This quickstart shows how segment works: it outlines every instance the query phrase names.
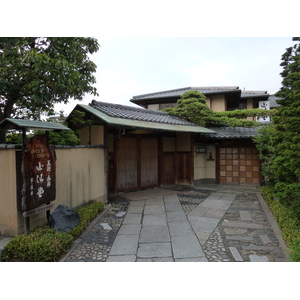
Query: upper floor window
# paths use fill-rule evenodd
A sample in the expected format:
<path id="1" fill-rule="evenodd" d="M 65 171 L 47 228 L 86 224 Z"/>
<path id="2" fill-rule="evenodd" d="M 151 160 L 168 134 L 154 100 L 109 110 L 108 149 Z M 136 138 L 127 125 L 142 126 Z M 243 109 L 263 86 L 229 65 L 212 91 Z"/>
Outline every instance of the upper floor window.
<path id="1" fill-rule="evenodd" d="M 246 99 L 239 99 L 238 101 L 234 100 L 236 101 L 228 101 L 227 99 L 227 111 L 232 111 L 238 109 L 247 109 L 247 103 Z"/>
<path id="2" fill-rule="evenodd" d="M 177 102 L 173 103 L 163 103 L 159 104 L 159 110 L 162 110 L 166 108 L 173 108 L 177 106 Z"/>

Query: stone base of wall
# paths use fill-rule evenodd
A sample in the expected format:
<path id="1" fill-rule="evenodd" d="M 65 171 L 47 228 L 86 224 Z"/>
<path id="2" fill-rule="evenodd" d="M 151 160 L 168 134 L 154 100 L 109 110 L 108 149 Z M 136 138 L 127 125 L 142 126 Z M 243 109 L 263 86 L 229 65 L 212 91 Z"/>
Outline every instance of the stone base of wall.
<path id="1" fill-rule="evenodd" d="M 217 183 L 216 179 L 212 178 L 204 178 L 202 179 L 194 180 L 194 186 L 199 186 L 205 184 L 217 184 Z"/>
<path id="2" fill-rule="evenodd" d="M 75 210 L 80 208 L 91 204 L 95 202 L 100 202 L 107 203 L 107 198 L 104 194 L 103 196 L 97 197 L 97 198 L 84 203 L 78 206 L 74 207 L 71 208 L 75 209 Z"/>
<path id="3" fill-rule="evenodd" d="M 0 225 L 0 235 L 3 236 L 13 237 L 18 235 L 18 231 L 17 227 L 9 226 L 1 224 Z"/>

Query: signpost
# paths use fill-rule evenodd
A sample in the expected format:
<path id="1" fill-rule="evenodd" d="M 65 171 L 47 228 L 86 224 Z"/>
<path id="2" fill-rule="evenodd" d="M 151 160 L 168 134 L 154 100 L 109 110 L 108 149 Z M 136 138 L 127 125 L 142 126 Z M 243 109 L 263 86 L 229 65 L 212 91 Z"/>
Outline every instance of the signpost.
<path id="1" fill-rule="evenodd" d="M 49 146 L 49 130 L 54 130 L 58 131 L 63 130 L 71 130 L 60 123 L 56 123 L 18 119 L 14 119 L 8 118 L 0 122 L 0 128 L 7 129 L 21 129 L 23 133 L 22 175 L 22 179 L 23 183 L 22 188 L 21 210 L 23 211 L 23 216 L 25 220 L 25 233 L 30 234 L 30 216 L 46 211 L 48 224 L 50 219 L 50 211 L 54 206 L 54 204 L 49 204 L 56 199 L 56 180 L 55 176 L 56 168 L 56 162 L 55 149 Z M 26 137 L 26 129 L 41 130 L 46 130 L 45 134 L 33 136 L 32 138 L 28 139 Z"/>
<path id="2" fill-rule="evenodd" d="M 22 201 L 21 203 L 23 212 L 37 207 L 41 205 L 55 200 L 55 195 L 56 191 L 55 186 L 55 167 L 56 169 L 55 161 L 56 161 L 54 149 L 50 149 L 48 142 L 48 138 L 46 134 L 42 135 L 37 135 L 29 139 L 28 140 L 23 151 L 22 164 L 23 185 L 22 192 Z"/>
<path id="3" fill-rule="evenodd" d="M 47 131 L 47 134 L 39 135 L 34 136 L 23 143 L 22 172 L 23 181 L 21 206 L 25 220 L 25 233 L 29 235 L 30 229 L 30 221 L 29 217 L 39 212 L 46 211 L 47 220 L 50 221 L 50 209 L 51 207 L 50 202 L 55 200 L 56 196 L 56 182 L 55 177 L 56 163 L 55 150 L 49 147 L 49 135 Z M 40 206 L 46 203 L 46 206 L 40 207 Z"/>

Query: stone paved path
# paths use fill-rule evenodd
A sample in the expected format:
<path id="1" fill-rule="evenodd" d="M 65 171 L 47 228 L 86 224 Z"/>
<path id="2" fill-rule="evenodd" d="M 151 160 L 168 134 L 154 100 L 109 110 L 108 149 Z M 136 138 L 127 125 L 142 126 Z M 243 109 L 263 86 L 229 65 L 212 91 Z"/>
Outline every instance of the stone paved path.
<path id="1" fill-rule="evenodd" d="M 162 261 L 167 262 L 178 261 L 241 262 L 258 262 L 287 261 L 286 256 L 262 207 L 256 193 L 245 193 L 233 190 L 229 191 L 223 190 L 215 191 L 206 189 L 188 188 L 170 195 L 170 194 L 137 201 L 131 201 L 125 198 L 126 194 L 112 198 L 102 214 L 97 217 L 86 232 L 76 242 L 71 250 L 62 261 L 74 262 L 78 261 L 111 262 L 115 261 L 142 262 Z"/>
<path id="2" fill-rule="evenodd" d="M 244 195 L 237 195 L 232 204 L 226 212 L 216 228 L 209 237 L 205 244 L 203 245 L 204 251 L 209 261 L 286 261 L 286 256 L 278 241 L 272 228 L 261 206 L 255 193 Z"/>

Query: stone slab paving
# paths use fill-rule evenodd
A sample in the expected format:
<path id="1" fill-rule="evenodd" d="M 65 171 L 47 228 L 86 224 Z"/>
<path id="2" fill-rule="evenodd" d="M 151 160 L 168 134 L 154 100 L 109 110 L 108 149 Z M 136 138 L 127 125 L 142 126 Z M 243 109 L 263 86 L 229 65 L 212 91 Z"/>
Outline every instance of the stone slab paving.
<path id="1" fill-rule="evenodd" d="M 235 199 L 222 218 L 215 229 L 209 237 L 206 242 L 202 244 L 205 253 L 209 261 L 234 261 L 257 262 L 274 262 L 287 261 L 285 250 L 281 246 L 267 217 L 258 200 L 258 197 L 256 193 L 237 194 Z M 216 251 L 218 243 L 223 245 L 222 251 Z"/>
<path id="2" fill-rule="evenodd" d="M 144 206 L 143 213 L 140 219 L 141 230 L 140 232 L 136 254 L 136 262 L 147 262 L 196 261 L 207 261 L 207 260 L 198 239 L 189 222 L 177 195 L 174 193 L 160 196 L 153 199 L 148 199 L 144 201 Z M 118 234 L 116 241 L 113 245 L 107 260 L 109 262 L 124 260 L 120 256 L 128 255 L 125 250 L 119 249 L 123 247 L 118 241 Z M 128 213 L 120 230 L 122 232 L 125 221 L 128 217 Z M 128 212 L 131 211 L 130 207 Z"/>
<path id="3" fill-rule="evenodd" d="M 158 225 L 156 226 L 143 226 L 140 235 L 139 239 L 139 243 L 144 243 L 169 242 L 171 241 L 170 236 L 169 229 L 167 225 Z"/>
<path id="4" fill-rule="evenodd" d="M 169 242 L 149 242 L 145 243 L 139 243 L 139 245 L 137 253 L 137 257 L 142 259 L 145 258 L 168 258 L 172 257 L 172 250 L 171 243 Z M 109 258 L 112 258 L 111 254 Z"/>
<path id="5" fill-rule="evenodd" d="M 232 203 L 236 196 L 235 194 L 229 194 L 217 192 L 212 193 L 198 205 L 192 210 L 187 214 L 189 221 L 201 244 L 205 245 L 210 236 L 214 231 L 222 218 Z M 212 249 L 213 253 L 218 249 Z"/>
<path id="6" fill-rule="evenodd" d="M 155 189 L 149 198 L 146 192 L 139 193 L 140 197 L 133 193 L 129 193 L 128 197 L 124 194 L 113 199 L 102 213 L 75 244 L 73 248 L 62 261 L 143 262 L 258 262 L 287 261 L 284 250 L 278 240 L 278 236 L 271 225 L 262 207 L 255 190 L 246 191 L 241 189 L 228 188 L 224 189 L 218 186 L 218 190 L 193 188 L 177 189 L 176 194 L 172 191 L 163 190 L 162 195 Z"/>
<path id="7" fill-rule="evenodd" d="M 176 236 L 172 237 L 172 245 L 174 258 L 176 259 L 201 258 L 205 258 L 205 255 L 199 242 L 196 236 L 194 235 L 185 235 L 181 236 Z"/>

